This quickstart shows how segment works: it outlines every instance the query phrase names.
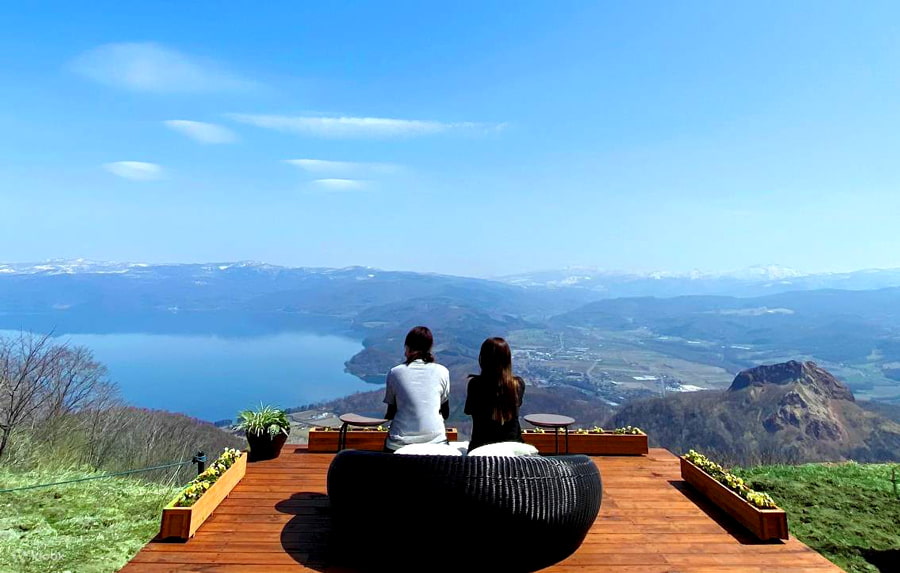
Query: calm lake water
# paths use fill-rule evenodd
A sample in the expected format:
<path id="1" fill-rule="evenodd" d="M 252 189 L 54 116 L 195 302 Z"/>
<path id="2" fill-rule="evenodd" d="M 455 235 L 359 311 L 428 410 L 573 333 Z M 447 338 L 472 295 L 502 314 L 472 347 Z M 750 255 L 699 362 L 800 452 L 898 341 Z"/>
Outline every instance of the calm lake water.
<path id="1" fill-rule="evenodd" d="M 270 335 L 234 338 L 205 335 L 125 334 L 65 334 L 57 339 L 90 348 L 97 360 L 108 366 L 110 378 L 118 384 L 125 399 L 133 405 L 179 412 L 211 421 L 235 417 L 239 410 L 258 406 L 260 402 L 280 407 L 290 407 L 348 395 L 358 391 L 368 391 L 378 388 L 344 372 L 344 362 L 363 348 L 358 341 L 338 336 L 301 333 L 283 333 Z"/>

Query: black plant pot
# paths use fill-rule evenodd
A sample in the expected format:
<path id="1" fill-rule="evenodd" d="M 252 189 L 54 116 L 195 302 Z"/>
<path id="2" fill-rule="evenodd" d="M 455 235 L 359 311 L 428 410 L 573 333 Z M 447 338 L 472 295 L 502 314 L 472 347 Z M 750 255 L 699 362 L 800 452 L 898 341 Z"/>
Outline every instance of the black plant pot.
<path id="1" fill-rule="evenodd" d="M 248 457 L 248 461 L 252 462 L 277 458 L 282 450 L 287 438 L 286 434 L 280 433 L 272 437 L 268 433 L 260 434 L 247 433 L 246 436 L 250 449 Z"/>

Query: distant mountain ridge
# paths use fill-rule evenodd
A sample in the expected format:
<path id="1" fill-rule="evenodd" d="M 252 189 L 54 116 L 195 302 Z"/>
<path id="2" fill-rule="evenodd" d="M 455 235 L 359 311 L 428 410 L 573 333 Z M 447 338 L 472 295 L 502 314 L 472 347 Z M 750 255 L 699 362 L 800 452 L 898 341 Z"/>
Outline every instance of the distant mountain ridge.
<path id="1" fill-rule="evenodd" d="M 707 272 L 696 270 L 689 272 L 654 271 L 646 272 L 611 271 L 588 267 L 574 267 L 557 270 L 538 271 L 490 278 L 477 278 L 427 272 L 392 271 L 365 266 L 327 267 L 286 266 L 254 261 L 211 262 L 205 263 L 156 263 L 96 261 L 80 258 L 76 259 L 57 259 L 33 263 L 0 263 L 0 275 L 38 275 L 117 274 L 143 277 L 185 275 L 204 277 L 225 272 L 245 272 L 263 275 L 355 275 L 361 280 L 380 274 L 441 277 L 489 282 L 527 288 L 584 290 L 602 298 L 645 296 L 667 297 L 689 295 L 758 296 L 790 291 L 826 289 L 863 290 L 900 286 L 900 268 L 886 269 L 867 269 L 845 272 L 808 273 L 778 265 L 759 265 L 728 272 Z"/>
<path id="2" fill-rule="evenodd" d="M 760 366 L 740 372 L 728 390 L 700 392 L 632 402 L 621 409 L 614 418 L 615 425 L 637 425 L 647 431 L 653 440 L 672 451 L 683 452 L 692 449 L 714 453 L 735 463 L 835 461 L 845 459 L 874 462 L 900 460 L 900 424 L 856 402 L 850 389 L 829 373 L 812 362 L 789 361 L 784 363 Z"/>
<path id="3" fill-rule="evenodd" d="M 777 265 L 757 265 L 734 271 L 720 272 L 708 272 L 697 269 L 685 272 L 659 270 L 642 272 L 609 270 L 592 267 L 571 267 L 522 273 L 497 277 L 500 281 L 520 284 L 539 285 L 570 286 L 597 279 L 612 278 L 651 279 L 659 281 L 665 279 L 686 279 L 695 280 L 727 278 L 741 280 L 779 280 L 812 275 L 816 273 L 807 273 L 794 269 Z"/>
<path id="4" fill-rule="evenodd" d="M 561 289 L 585 290 L 598 293 L 604 298 L 638 297 L 643 296 L 668 297 L 691 295 L 716 295 L 750 297 L 794 291 L 826 289 L 867 290 L 900 286 L 900 269 L 869 269 L 847 272 L 807 273 L 776 265 L 755 266 L 734 272 L 714 273 L 695 271 L 684 273 L 677 273 L 662 271 L 639 273 L 609 271 L 587 268 L 574 268 L 526 273 L 500 277 L 495 280 L 521 286 Z"/>
<path id="5" fill-rule="evenodd" d="M 501 303 L 525 290 L 511 285 L 473 278 L 395 271 L 383 271 L 367 267 L 330 268 L 286 267 L 251 262 L 156 265 L 137 263 L 99 263 L 78 260 L 32 265 L 0 264 L 0 312 L 42 312 L 94 307 L 115 307 L 116 311 L 217 311 L 268 312 L 277 311 L 320 314 L 352 314 L 357 310 L 424 296 L 441 296 L 466 294 L 481 299 L 486 295 Z"/>
<path id="6" fill-rule="evenodd" d="M 292 268 L 253 262 L 153 265 L 141 263 L 104 263 L 78 260 L 0 266 L 0 328 L 76 333 L 146 332 L 251 335 L 300 330 L 349 335 L 364 341 L 365 350 L 350 361 L 350 371 L 367 380 L 378 379 L 393 360 L 398 332 L 417 323 L 430 324 L 467 359 L 475 358 L 482 334 L 499 335 L 517 330 L 546 330 L 573 338 L 590 331 L 601 345 L 607 332 L 628 333 L 633 346 L 734 372 L 764 362 L 800 356 L 830 364 L 845 363 L 861 374 L 853 376 L 854 389 L 887 387 L 900 377 L 900 287 L 871 290 L 803 290 L 752 297 L 706 295 L 609 298 L 610 293 L 586 288 L 557 288 L 518 285 L 484 279 L 374 269 L 369 267 L 327 268 Z M 681 279 L 699 290 L 716 286 L 702 279 Z M 667 291 L 666 279 L 643 278 Z M 878 271 L 887 283 L 893 271 Z"/>
<path id="7" fill-rule="evenodd" d="M 283 266 L 254 261 L 213 262 L 199 263 L 148 263 L 97 261 L 81 258 L 77 259 L 54 259 L 38 263 L 0 263 L 0 274 L 42 274 L 46 275 L 63 274 L 110 274 L 133 273 L 139 275 L 146 275 L 160 269 L 173 270 L 178 269 L 190 272 L 205 272 L 226 271 L 230 269 L 243 269 L 261 272 L 300 271 L 310 273 L 332 273 L 359 270 L 364 271 L 378 270 L 367 267 L 355 266 L 340 268 L 318 267 L 297 267 Z"/>

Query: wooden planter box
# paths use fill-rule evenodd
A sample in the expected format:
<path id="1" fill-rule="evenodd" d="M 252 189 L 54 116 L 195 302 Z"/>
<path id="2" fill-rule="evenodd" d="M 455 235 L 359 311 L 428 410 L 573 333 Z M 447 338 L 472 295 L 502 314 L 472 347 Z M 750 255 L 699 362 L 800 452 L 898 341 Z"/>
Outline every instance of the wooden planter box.
<path id="1" fill-rule="evenodd" d="M 759 540 L 782 539 L 788 539 L 789 535 L 786 513 L 781 509 L 764 509 L 758 508 L 741 497 L 736 493 L 687 460 L 681 458 L 681 474 L 684 479 L 713 503 L 731 516 L 753 533 Z"/>
<path id="2" fill-rule="evenodd" d="M 191 507 L 174 507 L 174 502 L 163 509 L 161 527 L 156 540 L 174 539 L 188 540 L 226 497 L 244 476 L 247 468 L 248 452 L 244 452 Z"/>
<path id="3" fill-rule="evenodd" d="M 641 434 L 583 433 L 581 434 L 569 431 L 569 454 L 601 455 L 648 455 L 648 436 Z M 538 448 L 540 454 L 552 454 L 556 452 L 554 431 L 548 431 L 544 433 L 532 432 L 523 432 L 522 437 L 525 442 Z M 565 453 L 565 433 L 561 430 L 559 434 L 559 453 Z"/>
<path id="4" fill-rule="evenodd" d="M 388 434 L 387 430 L 373 430 L 351 429 L 346 432 L 346 449 L 382 451 Z M 308 443 L 308 452 L 338 452 L 338 429 L 323 430 L 319 428 L 313 428 L 309 430 Z M 457 428 L 450 428 L 446 430 L 447 441 L 458 441 L 458 435 Z"/>

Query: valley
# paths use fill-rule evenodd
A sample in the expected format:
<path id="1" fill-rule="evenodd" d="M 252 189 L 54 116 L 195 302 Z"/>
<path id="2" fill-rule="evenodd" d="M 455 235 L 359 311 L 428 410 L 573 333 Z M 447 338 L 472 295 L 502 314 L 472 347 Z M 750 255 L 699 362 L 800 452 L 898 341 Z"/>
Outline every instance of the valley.
<path id="1" fill-rule="evenodd" d="M 674 392 L 687 392 L 728 387 L 737 371 L 760 364 L 784 362 L 791 359 L 815 361 L 846 382 L 861 399 L 900 403 L 900 387 L 891 376 L 892 363 L 888 362 L 876 351 L 854 362 L 845 362 L 828 358 L 829 354 L 787 349 L 783 350 L 748 344 L 724 344 L 722 340 L 687 339 L 659 334 L 646 328 L 618 331 L 574 327 L 560 330 L 536 329 L 509 332 L 507 337 L 514 348 L 517 367 L 529 381 L 542 386 L 572 386 L 594 394 L 617 406 L 637 397 L 662 396 Z"/>
<path id="2" fill-rule="evenodd" d="M 664 395 L 668 392 L 686 392 L 707 389 L 723 388 L 729 384 L 733 375 L 720 366 L 694 361 L 648 348 L 643 339 L 649 335 L 645 332 L 616 332 L 574 328 L 561 331 L 541 330 L 511 331 L 507 336 L 515 351 L 514 358 L 521 375 L 535 385 L 548 387 L 571 386 L 596 395 L 611 405 L 618 405 L 639 397 Z"/>

